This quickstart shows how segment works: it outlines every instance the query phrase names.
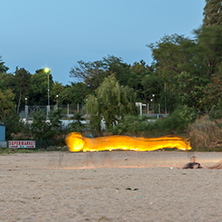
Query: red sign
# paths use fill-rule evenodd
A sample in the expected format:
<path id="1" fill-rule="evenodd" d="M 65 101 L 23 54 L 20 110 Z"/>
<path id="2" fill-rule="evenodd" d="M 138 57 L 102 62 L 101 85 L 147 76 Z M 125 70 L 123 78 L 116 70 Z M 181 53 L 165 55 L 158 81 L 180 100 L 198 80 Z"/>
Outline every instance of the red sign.
<path id="1" fill-rule="evenodd" d="M 9 143 L 9 148 L 35 148 L 36 143 L 34 142 L 36 141 L 26 140 L 28 141 L 24 140 L 19 140 L 15 141 L 11 141 L 7 142 Z"/>

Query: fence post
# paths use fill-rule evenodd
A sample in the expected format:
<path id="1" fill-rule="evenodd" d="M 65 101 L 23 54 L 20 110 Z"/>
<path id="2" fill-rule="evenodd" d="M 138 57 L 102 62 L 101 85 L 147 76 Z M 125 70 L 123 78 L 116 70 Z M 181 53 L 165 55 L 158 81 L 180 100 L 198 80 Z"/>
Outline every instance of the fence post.
<path id="1" fill-rule="evenodd" d="M 77 113 L 79 113 L 79 103 L 77 103 Z"/>
<path id="2" fill-rule="evenodd" d="M 25 112 L 26 122 L 28 118 L 28 105 L 25 105 Z"/>
<path id="3" fill-rule="evenodd" d="M 69 115 L 69 104 L 67 104 L 67 115 Z"/>

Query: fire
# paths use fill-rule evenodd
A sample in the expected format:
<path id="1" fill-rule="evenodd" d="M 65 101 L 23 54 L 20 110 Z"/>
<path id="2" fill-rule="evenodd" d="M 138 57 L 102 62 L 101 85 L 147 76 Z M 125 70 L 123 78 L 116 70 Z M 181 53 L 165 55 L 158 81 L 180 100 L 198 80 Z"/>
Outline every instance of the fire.
<path id="1" fill-rule="evenodd" d="M 65 140 L 68 147 L 71 152 L 77 152 L 81 151 L 85 152 L 89 151 L 93 152 L 94 151 L 102 151 L 123 150 L 146 151 L 152 151 L 165 148 L 176 148 L 180 150 L 191 150 L 190 142 L 186 139 L 180 137 L 168 136 L 156 138 L 131 137 L 127 136 L 110 136 L 106 137 L 88 138 L 83 137 L 80 133 L 73 132 L 67 136 Z"/>

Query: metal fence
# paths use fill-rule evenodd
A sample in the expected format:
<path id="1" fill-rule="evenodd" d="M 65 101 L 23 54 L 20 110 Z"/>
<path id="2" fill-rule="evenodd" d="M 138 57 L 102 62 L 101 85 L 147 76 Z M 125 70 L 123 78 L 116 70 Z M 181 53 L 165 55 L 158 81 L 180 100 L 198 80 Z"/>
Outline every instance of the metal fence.
<path id="1" fill-rule="evenodd" d="M 42 110 L 44 111 L 47 117 L 49 112 L 58 108 L 62 109 L 62 115 L 65 117 L 70 117 L 78 113 L 83 114 L 83 115 L 86 114 L 86 111 L 83 103 L 79 103 L 77 104 L 69 104 L 63 105 L 65 104 L 60 105 L 46 106 L 48 105 L 43 106 L 39 105 L 31 106 L 25 105 L 27 106 L 22 107 L 20 114 L 20 118 L 24 118 L 29 119 L 32 115 L 32 113 Z M 140 115 L 158 115 L 156 114 L 163 115 L 167 115 L 167 111 L 165 107 L 162 104 L 152 103 L 145 104 L 138 102 L 135 104 L 138 106 Z"/>
<path id="2" fill-rule="evenodd" d="M 46 116 L 48 116 L 48 112 L 55 110 L 59 108 L 63 110 L 62 111 L 63 116 L 65 116 L 69 117 L 77 113 L 84 114 L 85 114 L 84 106 L 83 103 L 78 103 L 80 104 L 76 104 L 58 105 L 59 106 L 55 105 L 48 106 L 46 105 L 38 105 L 30 106 L 26 105 L 22 107 L 21 108 L 20 115 L 19 113 L 20 118 L 24 118 L 29 119 L 31 118 L 33 113 L 40 111 L 41 111 L 45 112 Z"/>

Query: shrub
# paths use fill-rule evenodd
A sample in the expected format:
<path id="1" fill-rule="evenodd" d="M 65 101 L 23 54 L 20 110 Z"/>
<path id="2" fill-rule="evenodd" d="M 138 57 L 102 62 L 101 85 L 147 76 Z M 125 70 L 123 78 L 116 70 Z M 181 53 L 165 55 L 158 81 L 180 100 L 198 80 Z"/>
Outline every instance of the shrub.
<path id="1" fill-rule="evenodd" d="M 188 127 L 191 144 L 194 150 L 199 151 L 217 151 L 221 150 L 222 152 L 222 146 L 221 148 L 222 142 L 222 120 L 211 120 L 209 116 L 207 115 L 206 115 L 199 118 L 193 123 Z"/>
<path id="2" fill-rule="evenodd" d="M 186 128 L 189 124 L 195 120 L 197 116 L 197 114 L 193 108 L 186 106 L 178 106 L 172 114 L 170 115 L 165 119 L 160 119 L 156 121 L 154 125 L 154 129 L 157 131 L 162 131 L 168 134 L 182 133 Z"/>
<path id="3" fill-rule="evenodd" d="M 136 135 L 140 132 L 148 130 L 147 129 L 147 118 L 144 116 L 135 116 L 127 115 L 121 120 L 120 120 L 118 125 L 113 127 L 112 131 L 114 135 L 115 134 L 121 134 Z"/>

